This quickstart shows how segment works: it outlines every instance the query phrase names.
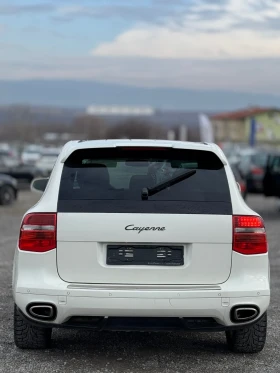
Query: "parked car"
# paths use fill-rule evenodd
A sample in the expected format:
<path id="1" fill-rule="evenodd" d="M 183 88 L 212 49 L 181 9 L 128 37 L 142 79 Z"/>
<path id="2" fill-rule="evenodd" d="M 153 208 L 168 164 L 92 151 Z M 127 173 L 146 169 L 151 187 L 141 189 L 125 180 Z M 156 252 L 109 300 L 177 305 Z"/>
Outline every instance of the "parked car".
<path id="1" fill-rule="evenodd" d="M 0 174 L 0 205 L 9 205 L 13 203 L 17 198 L 18 192 L 17 180 L 9 176 L 4 174 Z"/>
<path id="2" fill-rule="evenodd" d="M 266 167 L 265 174 L 263 181 L 263 185 L 264 195 L 268 197 L 271 196 L 280 198 L 280 152 L 276 153 L 271 153 L 268 158 Z"/>
<path id="3" fill-rule="evenodd" d="M 231 163 L 233 164 L 230 164 L 232 170 L 237 183 L 238 183 L 240 187 L 240 191 L 242 196 L 244 200 L 247 198 L 247 188 L 246 181 L 242 176 L 240 172 L 236 163 Z"/>
<path id="4" fill-rule="evenodd" d="M 7 151 L 9 152 L 11 148 L 9 144 L 7 143 L 5 143 L 1 142 L 0 145 L 0 151 Z"/>
<path id="5" fill-rule="evenodd" d="M 42 147 L 37 145 L 28 145 L 23 151 L 21 155 L 21 160 L 24 165 L 35 165 L 35 164 L 39 159 L 41 155 L 42 149 Z"/>
<path id="6" fill-rule="evenodd" d="M 1 150 L 0 148 L 0 166 L 11 167 L 15 167 L 19 165 L 20 164 L 20 160 L 19 159 L 16 155 L 15 152 L 8 150 Z"/>
<path id="7" fill-rule="evenodd" d="M 268 155 L 267 151 L 263 151 L 259 150 L 249 149 L 250 150 L 241 151 L 240 154 L 241 158 L 238 164 L 238 168 L 242 176 L 246 180 L 247 192 L 250 193 L 263 193 L 263 180 L 267 161 Z"/>
<path id="8" fill-rule="evenodd" d="M 65 145 L 54 167 L 51 178 L 33 181 L 32 188 L 44 193 L 38 203 L 24 214 L 15 255 L 13 276 L 14 316 L 14 338 L 17 347 L 34 349 L 50 347 L 52 328 L 89 328 L 93 330 L 170 330 L 225 331 L 229 348 L 238 353 L 259 353 L 265 345 L 267 326 L 267 311 L 270 301 L 269 262 L 266 232 L 262 218 L 244 203 L 229 165 L 221 149 L 217 145 L 170 141 L 134 140 L 74 141 Z"/>
<path id="9" fill-rule="evenodd" d="M 7 175 L 19 181 L 25 181 L 29 183 L 33 182 L 32 181 L 36 176 L 35 168 L 31 166 L 21 165 L 9 165 L 4 158 L 0 156 L 0 173 L 3 174 Z"/>
<path id="10" fill-rule="evenodd" d="M 39 176 L 46 177 L 50 176 L 52 170 L 59 154 L 59 153 L 60 152 L 55 149 L 45 149 L 45 150 L 41 155 L 41 156 L 35 165 L 36 170 L 36 174 Z"/>
<path id="11" fill-rule="evenodd" d="M 240 161 L 240 152 L 241 148 L 240 145 L 231 143 L 224 142 L 226 143 L 222 143 L 219 145 L 225 154 L 227 158 L 230 163 L 236 163 Z"/>

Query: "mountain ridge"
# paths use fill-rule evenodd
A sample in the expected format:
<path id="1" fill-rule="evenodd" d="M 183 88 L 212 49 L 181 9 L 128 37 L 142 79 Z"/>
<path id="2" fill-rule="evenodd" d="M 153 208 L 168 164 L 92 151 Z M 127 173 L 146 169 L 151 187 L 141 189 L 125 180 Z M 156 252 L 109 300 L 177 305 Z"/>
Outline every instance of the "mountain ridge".
<path id="1" fill-rule="evenodd" d="M 0 80 L 0 106 L 4 105 L 19 104 L 23 105 L 61 107 L 68 108 L 81 109 L 93 104 L 100 105 L 150 106 L 159 109 L 177 110 L 186 111 L 221 111 L 234 110 L 242 107 L 253 106 L 280 106 L 280 96 L 268 94 L 238 92 L 211 90 L 201 90 L 174 88 L 149 88 L 115 84 L 103 83 L 96 81 L 74 80 L 41 80 Z"/>

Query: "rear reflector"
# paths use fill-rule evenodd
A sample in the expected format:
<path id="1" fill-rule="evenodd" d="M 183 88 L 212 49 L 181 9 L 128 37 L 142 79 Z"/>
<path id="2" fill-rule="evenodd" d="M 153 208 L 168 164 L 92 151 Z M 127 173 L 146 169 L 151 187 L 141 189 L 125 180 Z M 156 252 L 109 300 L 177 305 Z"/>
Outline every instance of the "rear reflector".
<path id="1" fill-rule="evenodd" d="M 266 233 L 263 220 L 257 216 L 233 216 L 233 250 L 239 253 L 246 255 L 254 255 L 267 253 L 268 249 Z"/>
<path id="2" fill-rule="evenodd" d="M 20 231 L 19 244 L 19 249 L 25 251 L 36 252 L 40 253 L 45 252 L 52 250 L 56 248 L 56 213 L 33 213 L 25 216 L 22 223 Z"/>

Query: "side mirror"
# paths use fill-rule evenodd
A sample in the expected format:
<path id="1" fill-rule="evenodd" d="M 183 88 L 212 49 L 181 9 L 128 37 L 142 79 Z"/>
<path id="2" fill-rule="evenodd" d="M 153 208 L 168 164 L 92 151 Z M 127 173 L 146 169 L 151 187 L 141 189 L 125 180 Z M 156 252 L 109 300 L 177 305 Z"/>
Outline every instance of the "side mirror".
<path id="1" fill-rule="evenodd" d="M 34 179 L 31 184 L 31 191 L 39 193 L 43 193 L 45 190 L 49 180 L 49 178 L 36 178 L 38 179 Z"/>
<path id="2" fill-rule="evenodd" d="M 240 193 L 242 192 L 240 184 L 237 182 L 236 183 Z"/>

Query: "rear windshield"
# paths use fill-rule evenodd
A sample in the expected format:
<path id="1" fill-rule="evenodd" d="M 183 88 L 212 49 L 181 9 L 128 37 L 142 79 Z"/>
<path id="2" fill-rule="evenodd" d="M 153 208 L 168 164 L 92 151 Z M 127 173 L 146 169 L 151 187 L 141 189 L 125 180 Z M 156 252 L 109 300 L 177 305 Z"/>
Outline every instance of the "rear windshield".
<path id="1" fill-rule="evenodd" d="M 63 169 L 60 187 L 58 207 L 58 212 L 99 212 L 122 213 L 185 213 L 232 214 L 230 194 L 228 183 L 224 167 L 221 161 L 214 153 L 207 151 L 146 148 L 105 148 L 103 149 L 89 149 L 75 151 L 66 161 Z M 142 196 L 143 188 L 152 188 L 192 170 L 196 170 L 195 174 L 185 180 L 179 182 L 143 200 Z"/>

